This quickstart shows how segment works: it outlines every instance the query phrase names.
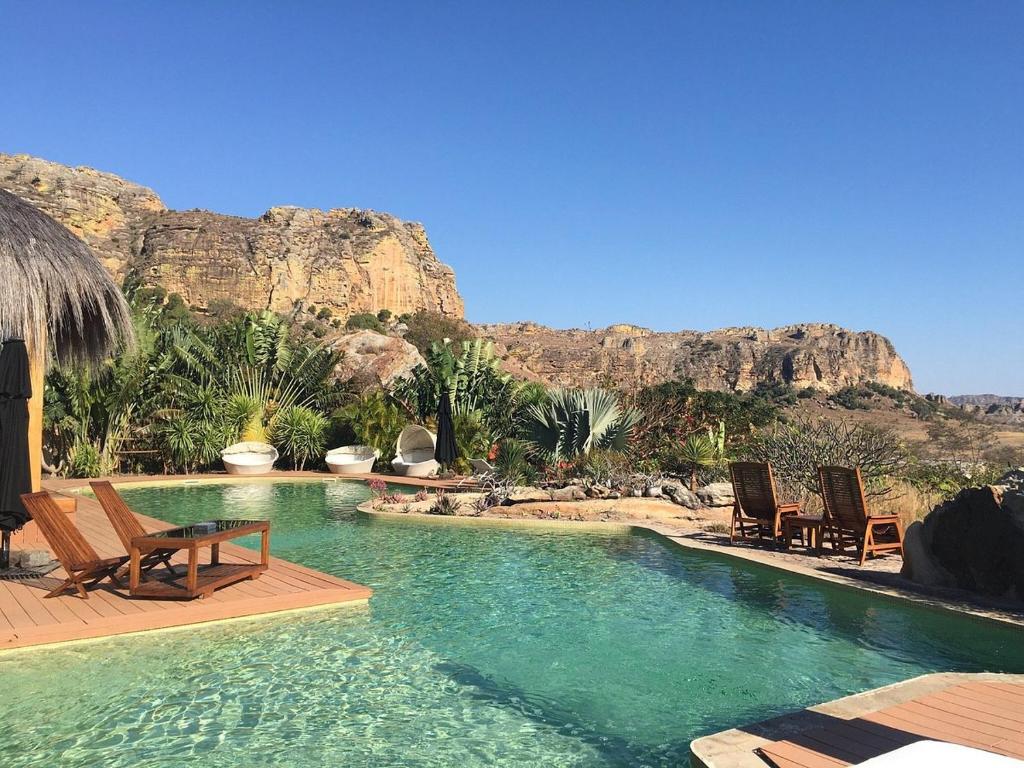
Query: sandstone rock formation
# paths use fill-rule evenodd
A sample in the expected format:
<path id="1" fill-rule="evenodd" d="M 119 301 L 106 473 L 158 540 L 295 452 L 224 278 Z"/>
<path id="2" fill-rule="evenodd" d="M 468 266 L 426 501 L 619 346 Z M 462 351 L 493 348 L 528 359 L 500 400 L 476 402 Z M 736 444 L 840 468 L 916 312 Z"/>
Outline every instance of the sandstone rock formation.
<path id="1" fill-rule="evenodd" d="M 389 309 L 396 314 L 425 309 L 456 317 L 463 316 L 463 303 L 456 289 L 454 271 L 436 259 L 422 225 L 399 220 L 387 214 L 348 208 L 326 211 L 276 206 L 255 220 L 201 211 L 169 211 L 152 191 L 112 175 L 87 168 L 73 168 L 27 156 L 0 154 L 0 187 L 26 199 L 74 231 L 92 247 L 119 282 L 132 272 L 146 284 L 158 284 L 181 295 L 189 305 L 205 308 L 217 299 L 234 301 L 245 308 L 289 312 L 296 301 L 330 308 L 339 316 Z"/>
<path id="2" fill-rule="evenodd" d="M 9 155 L 0 153 L 0 187 L 26 200 L 67 227 L 88 244 L 119 283 L 123 280 L 140 248 L 144 233 L 156 218 L 168 210 L 152 190 L 125 180 L 115 175 L 83 167 L 73 168 L 26 155 Z"/>
<path id="3" fill-rule="evenodd" d="M 110 174 L 86 168 L 73 168 L 29 156 L 0 154 L 0 186 L 26 199 L 76 232 L 93 248 L 118 281 L 130 276 L 180 294 L 189 305 L 207 309 L 215 300 L 229 300 L 246 308 L 289 312 L 297 302 L 329 308 L 335 317 L 387 309 L 397 314 L 424 309 L 459 318 L 464 314 L 453 271 L 435 257 L 422 226 L 386 214 L 350 208 L 325 211 L 278 206 L 253 219 L 200 211 L 169 211 L 153 191 Z M 701 389 L 746 391 L 762 383 L 782 382 L 829 391 L 867 381 L 912 389 L 911 374 L 888 340 L 872 332 L 854 332 L 823 324 L 796 325 L 773 329 L 729 328 L 707 332 L 657 333 L 627 324 L 596 331 L 556 330 L 530 323 L 479 326 L 480 334 L 496 341 L 496 350 L 508 372 L 553 384 L 579 386 L 612 384 L 623 388 L 688 377 Z M 354 350 L 351 360 L 364 360 L 370 374 L 391 377 L 402 366 L 392 358 L 407 355 L 389 341 L 381 363 L 369 363 L 370 355 Z"/>
<path id="4" fill-rule="evenodd" d="M 416 366 L 426 363 L 416 347 L 400 338 L 382 335 L 370 330 L 364 330 L 342 336 L 332 343 L 332 348 L 343 353 L 343 357 L 336 370 L 339 380 L 353 380 L 357 385 L 361 384 L 370 387 L 382 383 L 388 386 L 398 379 L 409 375 Z"/>
<path id="5" fill-rule="evenodd" d="M 701 389 L 749 391 L 761 383 L 787 382 L 797 388 L 810 387 L 831 392 L 846 386 L 871 381 L 903 389 L 913 389 L 910 371 L 889 340 L 873 332 L 853 332 L 831 324 L 792 325 L 769 330 L 749 327 L 721 329 L 707 332 L 687 331 L 660 333 L 630 325 L 617 325 L 601 330 L 558 330 L 531 323 L 479 325 L 480 334 L 494 341 L 508 371 L 557 385 L 588 386 L 615 383 L 619 386 L 646 385 L 689 377 Z"/>
<path id="6" fill-rule="evenodd" d="M 917 582 L 932 586 L 954 586 L 986 594 L 1024 599 L 1024 468 L 1005 475 L 997 485 L 965 489 L 954 498 L 936 507 L 923 521 L 912 524 L 906 532 L 903 574 Z"/>

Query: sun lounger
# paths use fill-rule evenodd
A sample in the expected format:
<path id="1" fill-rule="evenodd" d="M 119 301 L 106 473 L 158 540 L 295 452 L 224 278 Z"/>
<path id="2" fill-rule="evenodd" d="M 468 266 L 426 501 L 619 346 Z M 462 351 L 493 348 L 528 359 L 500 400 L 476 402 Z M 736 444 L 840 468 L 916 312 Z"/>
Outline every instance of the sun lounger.
<path id="1" fill-rule="evenodd" d="M 92 481 L 90 485 L 118 537 L 127 551 L 131 551 L 132 539 L 145 536 L 147 532 L 143 527 L 136 516 L 109 482 L 105 481 Z M 170 561 L 175 550 L 156 550 L 142 557 L 141 570 L 146 571 L 162 564 L 173 572 L 174 568 Z"/>
<path id="2" fill-rule="evenodd" d="M 776 541 L 783 533 L 782 521 L 785 516 L 800 514 L 800 503 L 779 503 L 770 464 L 750 462 L 734 462 L 729 464 L 735 499 L 729 540 L 765 540 Z"/>
<path id="3" fill-rule="evenodd" d="M 825 517 L 824 526 L 835 550 L 843 552 L 848 544 L 860 548 L 860 565 L 864 564 L 868 555 L 892 551 L 897 551 L 903 556 L 903 536 L 902 525 L 897 515 L 870 515 L 868 510 L 859 468 L 824 466 L 818 468 L 821 495 L 825 506 Z"/>
<path id="4" fill-rule="evenodd" d="M 68 576 L 60 585 L 48 593 L 45 597 L 55 597 L 73 586 L 83 599 L 89 599 L 85 584 L 92 585 L 109 578 L 118 588 L 124 586 L 116 576 L 116 571 L 129 560 L 128 555 L 111 558 L 100 558 L 91 545 L 46 492 L 21 495 L 22 501 Z"/>

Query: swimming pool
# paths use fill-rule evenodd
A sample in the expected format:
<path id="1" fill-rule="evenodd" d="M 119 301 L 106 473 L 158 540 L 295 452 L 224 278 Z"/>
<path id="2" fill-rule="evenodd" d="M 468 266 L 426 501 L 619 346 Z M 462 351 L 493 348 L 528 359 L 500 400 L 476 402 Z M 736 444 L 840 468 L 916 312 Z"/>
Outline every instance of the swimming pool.
<path id="1" fill-rule="evenodd" d="M 730 558 L 679 549 L 650 534 L 428 523 L 372 518 L 354 512 L 368 491 L 358 482 L 191 485 L 122 489 L 129 503 L 141 512 L 179 523 L 214 517 L 264 517 L 272 520 L 272 554 L 374 587 L 370 606 L 319 610 L 0 655 L 0 764 L 7 766 L 432 766 L 537 765 L 554 766 L 685 765 L 692 737 L 923 673 L 937 670 L 1024 672 L 1024 635 L 1015 629 L 861 594 Z"/>

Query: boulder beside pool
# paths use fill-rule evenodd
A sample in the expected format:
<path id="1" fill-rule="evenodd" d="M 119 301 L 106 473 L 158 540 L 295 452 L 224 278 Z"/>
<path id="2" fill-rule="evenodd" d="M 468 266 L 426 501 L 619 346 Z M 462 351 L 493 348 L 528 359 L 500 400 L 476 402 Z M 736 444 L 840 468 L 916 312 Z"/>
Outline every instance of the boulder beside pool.
<path id="1" fill-rule="evenodd" d="M 905 539 L 905 561 L 902 574 L 914 581 L 930 586 L 953 586 L 984 594 L 1024 600 L 1024 468 L 1008 473 L 995 485 L 964 489 L 953 498 L 936 507 L 923 520 L 908 527 Z"/>

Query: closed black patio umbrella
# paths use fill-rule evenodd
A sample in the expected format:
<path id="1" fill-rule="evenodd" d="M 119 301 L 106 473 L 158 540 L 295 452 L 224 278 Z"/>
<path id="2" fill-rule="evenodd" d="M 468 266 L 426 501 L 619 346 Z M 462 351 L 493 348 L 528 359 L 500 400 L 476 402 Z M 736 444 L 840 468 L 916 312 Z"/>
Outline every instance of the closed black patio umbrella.
<path id="1" fill-rule="evenodd" d="M 437 417 L 437 436 L 434 459 L 444 467 L 450 467 L 458 457 L 458 450 L 455 438 L 452 409 L 450 398 L 446 391 L 440 395 Z"/>
<path id="2" fill-rule="evenodd" d="M 28 442 L 29 417 L 28 404 L 31 394 L 29 359 L 25 343 L 20 339 L 10 339 L 0 343 L 0 533 L 3 537 L 0 552 L 0 569 L 7 569 L 9 565 L 10 541 L 11 532 L 22 527 L 29 517 L 20 499 L 20 494 L 32 492 L 32 486 Z"/>

